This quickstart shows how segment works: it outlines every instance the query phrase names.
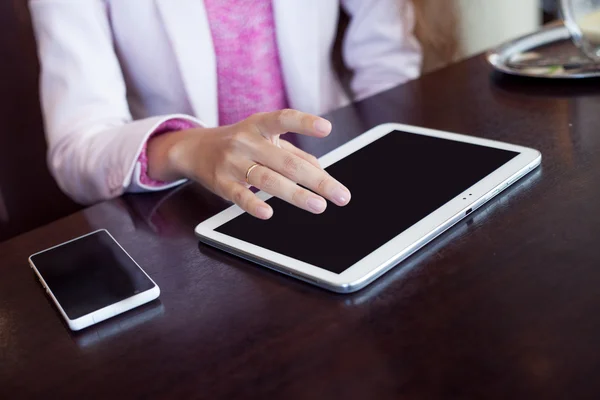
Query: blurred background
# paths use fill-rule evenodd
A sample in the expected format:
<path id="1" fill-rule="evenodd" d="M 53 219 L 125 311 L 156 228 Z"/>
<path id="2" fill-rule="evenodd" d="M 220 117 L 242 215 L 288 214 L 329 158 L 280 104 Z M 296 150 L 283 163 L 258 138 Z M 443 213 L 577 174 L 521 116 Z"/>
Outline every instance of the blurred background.
<path id="1" fill-rule="evenodd" d="M 42 120 L 39 107 L 38 86 L 38 66 L 35 46 L 26 0 L 0 0 L 0 71 L 3 75 L 0 81 L 0 118 L 2 125 L 0 132 L 0 242 L 79 210 L 81 206 L 74 203 L 61 193 L 46 168 L 46 150 Z M 477 54 L 501 43 L 537 29 L 543 24 L 556 19 L 556 5 L 554 0 L 414 0 L 418 18 L 417 34 L 423 46 L 425 57 L 424 72 L 428 73 L 446 65 Z M 342 18 L 339 25 L 342 31 L 346 21 Z"/>
<path id="2" fill-rule="evenodd" d="M 418 18 L 417 33 L 424 48 L 424 72 L 428 72 L 444 66 L 451 62 L 457 61 L 485 51 L 504 42 L 537 30 L 542 24 L 550 22 L 558 18 L 557 8 L 556 4 L 558 0 L 414 0 Z"/>

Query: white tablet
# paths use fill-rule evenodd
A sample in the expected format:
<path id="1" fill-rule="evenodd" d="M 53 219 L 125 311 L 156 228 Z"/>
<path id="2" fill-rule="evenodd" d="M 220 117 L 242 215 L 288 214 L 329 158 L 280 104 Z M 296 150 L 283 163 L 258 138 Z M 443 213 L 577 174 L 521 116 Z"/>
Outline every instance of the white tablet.
<path id="1" fill-rule="evenodd" d="M 260 191 L 258 195 L 272 206 L 275 215 L 268 221 L 259 220 L 233 206 L 198 225 L 195 231 L 200 240 L 215 247 L 302 280 L 339 293 L 355 292 L 367 285 L 538 166 L 541 161 L 541 152 L 525 147 L 462 135 L 397 124 L 387 124 L 378 126 L 320 158 L 321 165 L 335 178 L 351 190 L 353 200 L 345 207 L 329 206 L 323 215 L 313 215 Z"/>

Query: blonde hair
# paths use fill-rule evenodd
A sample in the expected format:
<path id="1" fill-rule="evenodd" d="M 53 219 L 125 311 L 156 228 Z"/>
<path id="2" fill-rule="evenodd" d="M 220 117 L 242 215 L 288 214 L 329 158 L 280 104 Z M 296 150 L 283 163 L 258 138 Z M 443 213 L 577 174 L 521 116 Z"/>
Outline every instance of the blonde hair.
<path id="1" fill-rule="evenodd" d="M 415 26 L 415 34 L 423 49 L 424 60 L 423 65 L 423 71 L 426 72 L 439 68 L 455 60 L 460 53 L 460 46 L 458 36 L 458 24 L 455 6 L 455 1 L 445 0 L 412 0 L 415 14 L 416 25 Z"/>

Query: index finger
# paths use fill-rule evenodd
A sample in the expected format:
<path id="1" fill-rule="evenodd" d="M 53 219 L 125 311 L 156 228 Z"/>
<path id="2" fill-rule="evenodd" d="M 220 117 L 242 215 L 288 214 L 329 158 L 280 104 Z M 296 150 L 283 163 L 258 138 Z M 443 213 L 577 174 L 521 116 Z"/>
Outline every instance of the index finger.
<path id="1" fill-rule="evenodd" d="M 296 133 L 309 136 L 320 137 L 325 137 L 331 132 L 332 126 L 330 122 L 323 118 L 291 109 L 284 109 L 279 111 L 257 114 L 254 118 L 254 123 L 262 135 L 269 136 L 275 136 L 290 132 Z"/>

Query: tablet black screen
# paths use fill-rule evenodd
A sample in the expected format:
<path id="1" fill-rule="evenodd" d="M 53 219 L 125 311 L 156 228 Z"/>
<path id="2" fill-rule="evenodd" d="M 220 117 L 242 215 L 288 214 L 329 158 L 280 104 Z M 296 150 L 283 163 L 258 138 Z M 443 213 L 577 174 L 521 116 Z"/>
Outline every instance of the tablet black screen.
<path id="1" fill-rule="evenodd" d="M 315 215 L 290 205 L 275 197 L 268 201 L 275 211 L 273 217 L 267 221 L 259 220 L 245 213 L 217 228 L 216 231 L 308 263 L 335 273 L 342 272 L 458 195 L 515 157 L 520 153 L 404 132 L 394 131 L 332 165 L 326 169 L 334 177 L 349 188 L 352 194 L 351 203 L 345 207 L 338 207 L 330 202 L 324 214 Z"/>

